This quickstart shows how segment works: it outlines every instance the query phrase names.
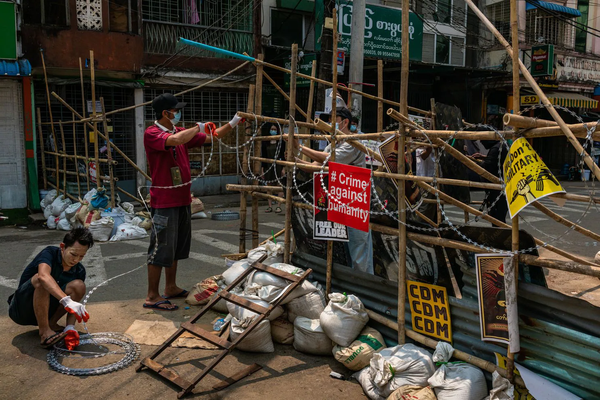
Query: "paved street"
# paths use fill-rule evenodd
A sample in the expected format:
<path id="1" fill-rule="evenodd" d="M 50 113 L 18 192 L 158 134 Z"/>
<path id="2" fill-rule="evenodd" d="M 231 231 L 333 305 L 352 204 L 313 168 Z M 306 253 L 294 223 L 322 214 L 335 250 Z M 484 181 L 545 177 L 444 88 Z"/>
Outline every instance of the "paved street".
<path id="1" fill-rule="evenodd" d="M 7 316 L 7 302 L 0 301 L 0 320 L 4 328 L 0 336 L 6 345 L 0 348 L 0 358 L 5 361 L 1 367 L 0 399 L 25 398 L 38 398 L 52 395 L 67 399 L 85 397 L 90 399 L 121 398 L 144 399 L 175 398 L 176 390 L 147 372 L 136 374 L 133 368 L 98 377 L 79 378 L 62 375 L 49 369 L 45 359 L 46 351 L 39 348 L 37 331 L 29 327 L 16 326 Z M 325 398 L 365 399 L 361 389 L 356 383 L 332 379 L 328 376 L 331 369 L 344 371 L 332 357 L 314 357 L 297 352 L 290 346 L 276 345 L 276 354 L 254 354 L 235 351 L 196 391 L 196 398 L 292 399 Z M 195 313 L 195 309 L 184 310 L 184 300 L 175 300 L 181 309 L 171 313 L 159 313 L 141 308 L 146 288 L 146 272 L 143 268 L 112 281 L 92 294 L 88 307 L 91 317 L 89 325 L 90 332 L 124 332 L 135 319 L 183 322 Z M 222 222 L 210 220 L 194 220 L 192 252 L 190 259 L 183 261 L 180 268 L 180 285 L 189 288 L 204 278 L 222 272 L 226 265 L 220 254 L 237 252 L 239 221 Z M 0 298 L 5 299 L 11 294 L 25 265 L 45 246 L 58 244 L 65 233 L 38 228 L 22 229 L 11 227 L 0 229 L 0 256 L 5 262 L 0 265 Z M 88 289 L 107 279 L 129 271 L 144 263 L 149 239 L 100 244 L 91 249 L 84 261 L 88 272 Z M 584 298 L 597 304 L 600 300 L 600 285 L 597 279 L 553 272 L 549 276 L 549 285 L 567 294 Z M 162 361 L 175 365 L 174 369 L 187 376 L 193 375 L 190 365 L 197 367 L 204 365 L 212 352 L 203 350 L 171 349 Z M 220 392 L 211 392 L 210 387 L 224 377 L 254 362 L 260 363 L 265 368 L 240 383 Z M 592 258 L 598 249 L 598 243 L 572 232 L 557 246 Z M 260 235 L 261 241 L 284 227 L 284 214 L 264 214 L 266 206 L 261 204 Z M 525 210 L 525 215 L 535 228 L 559 236 L 566 228 L 544 217 L 537 210 Z M 222 211 L 229 204 L 228 209 L 236 210 L 237 194 L 205 199 L 207 210 L 214 212 Z M 580 217 L 587 205 L 569 202 L 562 215 L 574 221 Z M 596 230 L 600 221 L 597 211 L 592 208 L 582 222 L 583 226 Z M 447 212 L 454 222 L 464 221 L 462 211 L 447 206 Z M 564 187 L 571 193 L 584 193 L 583 184 L 567 182 Z M 548 199 L 543 203 L 558 212 L 562 210 Z M 142 355 L 148 354 L 154 347 L 142 345 Z M 483 192 L 473 192 L 473 200 L 481 200 Z M 200 322 L 209 322 L 216 316 L 213 314 Z M 535 231 L 522 223 L 522 228 L 531 232 Z"/>

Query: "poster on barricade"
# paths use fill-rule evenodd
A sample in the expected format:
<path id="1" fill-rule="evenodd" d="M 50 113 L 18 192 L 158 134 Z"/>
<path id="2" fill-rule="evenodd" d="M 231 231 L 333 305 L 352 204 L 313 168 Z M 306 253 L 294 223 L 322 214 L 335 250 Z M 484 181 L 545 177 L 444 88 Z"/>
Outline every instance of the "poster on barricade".
<path id="1" fill-rule="evenodd" d="M 379 145 L 379 152 L 384 162 L 387 172 L 392 173 L 398 173 L 398 143 L 396 137 L 391 137 Z M 407 207 L 412 211 L 416 210 L 422 204 L 421 189 L 414 181 L 404 180 L 405 188 L 405 199 Z M 405 158 L 405 170 L 407 175 L 413 175 L 411 164 Z M 392 181 L 397 188 L 397 184 L 396 180 L 392 180 Z"/>
<path id="2" fill-rule="evenodd" d="M 523 208 L 532 203 L 552 194 L 565 192 L 559 182 L 525 138 L 518 138 L 511 146 L 503 166 L 506 199 L 508 203 L 510 216 L 512 220 Z"/>
<path id="3" fill-rule="evenodd" d="M 408 299 L 410 306 L 413 331 L 429 336 L 434 337 L 452 343 L 452 336 L 450 310 L 448 299 L 447 291 L 445 287 L 407 280 L 407 289 Z"/>
<path id="4" fill-rule="evenodd" d="M 505 254 L 492 253 L 488 254 L 475 254 L 477 281 L 481 338 L 482 341 L 490 341 L 509 344 L 508 322 L 506 306 L 506 298 L 504 278 L 504 270 L 503 259 L 508 256 Z"/>
<path id="5" fill-rule="evenodd" d="M 369 231 L 371 190 L 371 170 L 354 166 L 332 162 L 329 162 L 329 191 L 328 220 L 342 224 L 355 229 L 367 232 Z"/>
<path id="6" fill-rule="evenodd" d="M 328 173 L 315 172 L 313 182 L 313 239 L 320 240 L 327 240 L 347 242 L 349 240 L 346 226 L 338 223 L 334 222 L 328 220 L 328 195 L 322 186 L 328 187 Z"/>

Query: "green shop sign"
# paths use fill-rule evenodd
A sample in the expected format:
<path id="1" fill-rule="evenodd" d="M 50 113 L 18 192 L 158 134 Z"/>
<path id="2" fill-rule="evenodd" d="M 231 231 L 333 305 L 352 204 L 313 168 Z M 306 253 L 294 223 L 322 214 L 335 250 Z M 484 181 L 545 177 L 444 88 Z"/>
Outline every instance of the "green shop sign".
<path id="1" fill-rule="evenodd" d="M 383 59 L 401 59 L 402 53 L 401 37 L 402 23 L 402 10 L 395 8 L 367 4 L 365 12 L 364 51 L 364 57 Z M 415 13 L 409 12 L 409 56 L 412 61 L 422 61 L 423 33 L 423 22 Z M 351 1 L 339 6 L 338 13 L 338 31 L 342 37 L 338 47 L 347 49 L 351 56 L 350 42 L 351 44 L 352 14 L 353 6 Z"/>
<path id="2" fill-rule="evenodd" d="M 307 75 L 311 75 L 312 71 L 312 63 L 316 58 L 316 54 L 306 54 L 299 60 L 298 65 L 297 72 L 303 74 Z M 296 83 L 296 87 L 310 87 L 310 81 L 309 79 L 297 77 Z M 286 73 L 284 75 L 284 88 L 289 89 L 290 85 L 290 74 Z M 291 67 L 291 60 L 287 60 L 285 64 L 285 68 L 290 69 Z"/>
<path id="3" fill-rule="evenodd" d="M 546 45 L 536 46 L 532 46 L 531 53 L 531 76 L 549 76 L 553 75 L 554 69 L 554 52 L 553 45 L 548 44 Z"/>

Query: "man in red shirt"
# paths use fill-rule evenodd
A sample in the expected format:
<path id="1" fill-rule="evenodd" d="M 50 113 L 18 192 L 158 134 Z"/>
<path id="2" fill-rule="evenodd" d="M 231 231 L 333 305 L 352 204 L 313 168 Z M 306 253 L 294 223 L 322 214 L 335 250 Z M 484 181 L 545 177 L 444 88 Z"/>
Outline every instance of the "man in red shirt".
<path id="1" fill-rule="evenodd" d="M 148 254 L 148 291 L 144 307 L 169 311 L 178 309 L 167 299 L 187 296 L 188 292 L 176 285 L 177 261 L 189 257 L 191 238 L 191 171 L 187 149 L 201 146 L 209 135 L 225 135 L 232 131 L 242 119 L 236 115 L 228 124 L 216 129 L 214 122 L 198 123 L 194 127 L 187 129 L 176 126 L 181 117 L 181 110 L 187 103 L 179 102 L 171 93 L 165 93 L 153 99 L 152 106 L 157 118 L 154 124 L 146 129 L 144 136 L 144 144 L 151 172 L 152 184 L 150 188 L 153 226 Z M 163 297 L 158 293 L 162 268 L 165 268 L 166 285 Z"/>

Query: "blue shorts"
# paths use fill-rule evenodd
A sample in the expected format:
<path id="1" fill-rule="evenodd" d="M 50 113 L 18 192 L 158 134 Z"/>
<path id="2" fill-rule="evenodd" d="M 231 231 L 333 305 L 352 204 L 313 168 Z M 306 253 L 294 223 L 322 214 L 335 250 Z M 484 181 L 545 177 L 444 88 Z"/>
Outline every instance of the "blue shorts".
<path id="1" fill-rule="evenodd" d="M 20 286 L 8 300 L 9 304 L 9 316 L 14 322 L 20 325 L 28 325 L 39 326 L 35 315 L 33 301 L 33 297 L 35 289 L 30 278 Z M 50 300 L 48 314 L 49 319 L 53 316 L 60 305 L 59 300 L 50 295 Z M 60 286 L 61 290 L 65 291 L 68 282 Z"/>

